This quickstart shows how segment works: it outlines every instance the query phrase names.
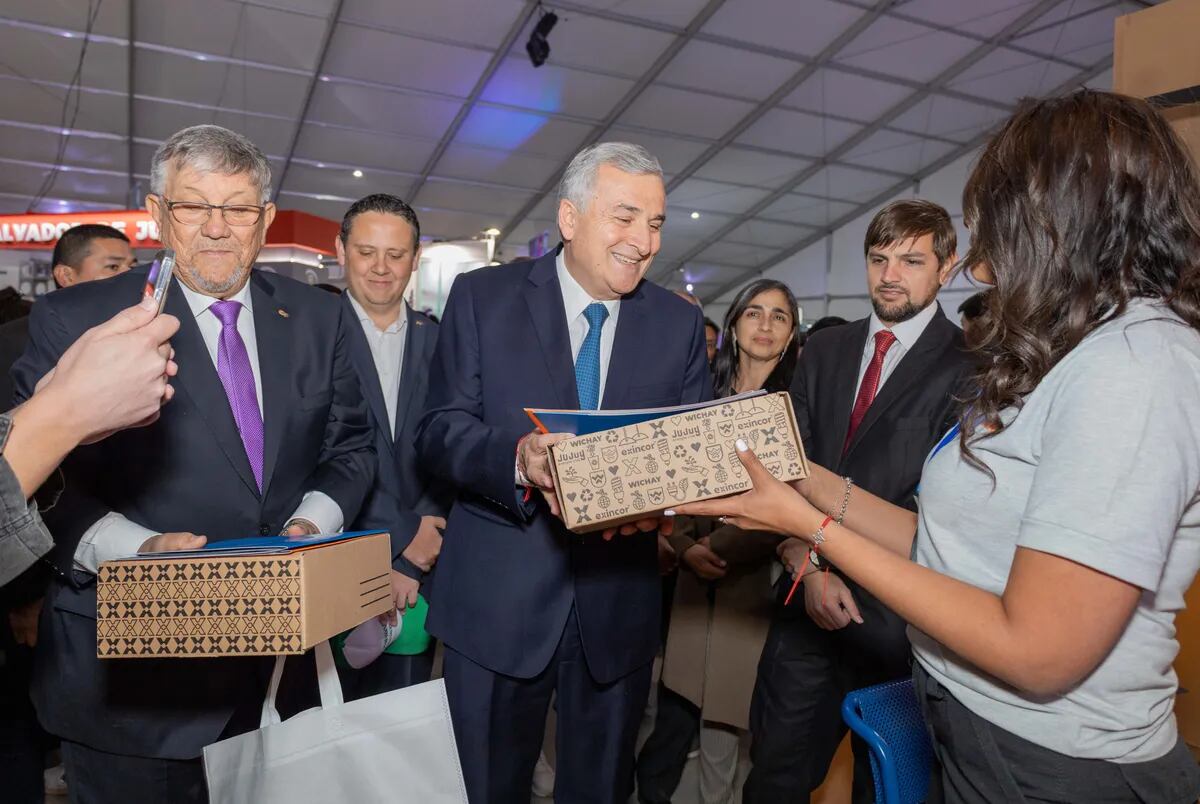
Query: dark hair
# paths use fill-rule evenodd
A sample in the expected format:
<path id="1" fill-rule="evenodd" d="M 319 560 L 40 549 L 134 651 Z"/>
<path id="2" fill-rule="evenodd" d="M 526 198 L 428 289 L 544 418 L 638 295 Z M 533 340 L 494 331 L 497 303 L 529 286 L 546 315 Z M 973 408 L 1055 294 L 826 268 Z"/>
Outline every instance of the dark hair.
<path id="1" fill-rule="evenodd" d="M 968 320 L 974 320 L 983 314 L 986 308 L 989 291 L 984 290 L 974 294 L 963 301 L 957 309 L 958 313 Z"/>
<path id="2" fill-rule="evenodd" d="M 1192 160 L 1163 116 L 1144 101 L 1110 93 L 1085 90 L 1063 97 L 1025 101 L 984 150 L 964 189 L 964 219 L 974 235 L 962 268 L 987 267 L 996 283 L 973 346 L 983 359 L 975 377 L 976 386 L 960 415 L 964 455 L 972 464 L 992 474 L 968 449 L 977 432 L 981 438 L 1004 429 L 1000 411 L 1018 406 L 1058 362 L 1098 325 L 1123 313 L 1132 298 L 1159 298 L 1193 329 L 1200 329 L 1200 187 Z"/>
<path id="3" fill-rule="evenodd" d="M 355 218 L 362 213 L 375 212 L 394 215 L 402 218 L 409 223 L 413 231 L 415 249 L 420 239 L 420 225 L 415 212 L 406 202 L 394 195 L 383 193 L 375 193 L 362 198 L 352 204 L 345 214 L 340 226 L 339 237 L 344 245 L 347 241 Z"/>
<path id="4" fill-rule="evenodd" d="M 796 336 L 799 322 L 799 306 L 796 298 L 788 285 L 774 279 L 758 279 L 745 286 L 738 294 L 726 313 L 718 351 L 714 361 L 714 384 L 718 398 L 735 394 L 739 361 L 739 349 L 734 332 L 735 326 L 755 297 L 765 292 L 777 290 L 784 294 L 791 313 L 793 325 L 792 336 L 781 357 L 764 384 L 763 389 L 771 392 L 787 390 L 790 386 L 800 347 L 799 340 Z"/>
<path id="5" fill-rule="evenodd" d="M 821 330 L 849 323 L 846 319 L 839 316 L 826 316 L 819 319 L 811 325 L 807 331 L 807 335 L 811 335 Z"/>
<path id="6" fill-rule="evenodd" d="M 703 319 L 705 328 L 710 328 L 716 331 L 719 336 L 720 332 L 720 327 L 713 321 L 706 317 Z"/>
<path id="7" fill-rule="evenodd" d="M 81 224 L 66 230 L 58 240 L 54 248 L 51 261 L 51 267 L 63 264 L 77 270 L 90 253 L 92 241 L 99 239 L 113 239 L 130 242 L 127 236 L 120 231 L 110 226 L 102 224 Z"/>
<path id="8" fill-rule="evenodd" d="M 892 202 L 878 212 L 868 226 L 864 244 L 864 256 L 873 248 L 884 247 L 928 234 L 932 236 L 934 254 L 942 266 L 957 252 L 957 234 L 948 212 L 938 204 L 920 199 L 907 199 Z"/>

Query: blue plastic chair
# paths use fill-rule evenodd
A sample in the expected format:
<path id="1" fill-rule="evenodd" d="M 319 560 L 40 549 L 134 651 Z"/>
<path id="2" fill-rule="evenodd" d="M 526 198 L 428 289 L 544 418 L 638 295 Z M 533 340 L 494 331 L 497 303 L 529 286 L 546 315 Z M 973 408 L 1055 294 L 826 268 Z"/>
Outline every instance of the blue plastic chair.
<path id="1" fill-rule="evenodd" d="M 876 800 L 882 804 L 917 804 L 927 797 L 933 760 L 932 747 L 911 679 L 903 679 L 850 692 L 842 704 L 842 715 L 849 728 L 869 746 Z"/>

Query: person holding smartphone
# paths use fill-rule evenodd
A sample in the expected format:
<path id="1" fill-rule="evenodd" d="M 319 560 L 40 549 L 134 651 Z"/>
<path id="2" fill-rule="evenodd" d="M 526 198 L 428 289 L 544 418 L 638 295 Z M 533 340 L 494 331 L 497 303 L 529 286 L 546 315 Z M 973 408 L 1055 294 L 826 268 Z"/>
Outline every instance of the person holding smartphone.
<path id="1" fill-rule="evenodd" d="M 923 471 L 917 514 L 887 503 L 820 467 L 794 487 L 775 481 L 741 442 L 736 446 L 756 485 L 743 495 L 678 508 L 680 514 L 721 515 L 740 527 L 775 530 L 802 540 L 908 621 L 915 660 L 913 678 L 937 756 L 930 801 L 1196 802 L 1200 770 L 1178 733 L 1172 706 L 1179 683 L 1171 665 L 1179 650 L 1174 620 L 1200 567 L 1200 229 L 1200 187 L 1195 166 L 1162 114 L 1140 99 L 1083 90 L 1070 96 L 1025 102 L 986 147 L 964 191 L 964 215 L 974 239 L 964 264 L 976 279 L 995 286 L 973 348 L 983 358 L 954 427 L 931 452 Z"/>

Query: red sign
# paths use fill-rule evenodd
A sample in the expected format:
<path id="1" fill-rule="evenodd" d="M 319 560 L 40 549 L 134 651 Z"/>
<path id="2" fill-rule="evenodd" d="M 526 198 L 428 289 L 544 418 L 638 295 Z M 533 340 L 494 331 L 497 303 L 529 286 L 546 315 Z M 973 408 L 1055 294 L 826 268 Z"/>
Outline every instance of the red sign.
<path id="1" fill-rule="evenodd" d="M 135 248 L 157 249 L 161 247 L 157 222 L 143 210 L 91 213 L 0 215 L 0 248 L 17 249 L 52 249 L 61 235 L 69 229 L 79 225 L 99 223 L 111 226 L 124 234 Z"/>
<path id="2" fill-rule="evenodd" d="M 92 212 L 47 214 L 0 215 L 0 249 L 51 250 L 65 231 L 82 224 L 98 223 L 111 226 L 124 234 L 136 249 L 161 249 L 158 223 L 145 210 L 119 210 L 110 212 Z M 334 255 L 333 244 L 339 229 L 339 223 L 300 211 L 279 211 L 265 238 L 265 246 L 288 246 L 305 249 L 326 255 Z"/>

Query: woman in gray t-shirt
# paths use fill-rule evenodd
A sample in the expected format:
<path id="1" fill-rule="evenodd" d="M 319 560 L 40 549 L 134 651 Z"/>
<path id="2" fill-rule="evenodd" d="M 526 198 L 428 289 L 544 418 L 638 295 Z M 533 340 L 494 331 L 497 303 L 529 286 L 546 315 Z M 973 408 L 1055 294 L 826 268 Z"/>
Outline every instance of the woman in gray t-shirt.
<path id="1" fill-rule="evenodd" d="M 737 448 L 755 480 L 755 489 L 737 497 L 683 506 L 677 513 L 723 515 L 740 528 L 774 530 L 802 539 L 908 621 L 915 655 L 914 679 L 940 760 L 931 795 L 953 801 L 1194 802 L 1200 792 L 1200 772 L 1178 735 L 1174 716 L 1176 636 L 1173 621 L 1200 566 L 1200 190 L 1195 169 L 1163 117 L 1142 101 L 1084 90 L 1071 96 L 1025 103 L 987 146 L 964 191 L 964 213 L 974 237 L 964 264 L 978 280 L 995 285 L 974 347 L 982 361 L 958 424 L 933 451 L 922 476 L 919 516 L 891 505 L 819 467 L 794 489 L 774 479 L 740 441 Z"/>

